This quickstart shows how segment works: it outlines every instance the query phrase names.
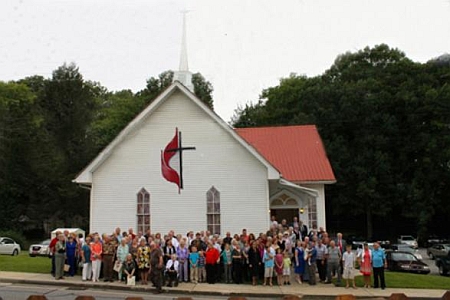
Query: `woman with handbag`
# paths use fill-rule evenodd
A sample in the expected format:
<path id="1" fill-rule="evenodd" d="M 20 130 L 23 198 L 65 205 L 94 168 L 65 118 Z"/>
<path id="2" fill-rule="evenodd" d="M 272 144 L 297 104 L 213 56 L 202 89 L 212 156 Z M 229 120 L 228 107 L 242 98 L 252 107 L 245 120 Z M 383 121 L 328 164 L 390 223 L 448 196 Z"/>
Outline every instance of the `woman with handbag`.
<path id="1" fill-rule="evenodd" d="M 124 280 L 127 285 L 135 285 L 135 279 L 136 265 L 133 259 L 133 258 L 132 254 L 128 254 L 124 263 L 123 262 L 122 271 L 123 271 L 122 276 L 124 276 L 120 279 Z"/>
<path id="2" fill-rule="evenodd" d="M 64 279 L 63 274 L 64 276 L 64 267 L 66 255 L 66 245 L 65 238 L 64 234 L 59 234 L 58 239 L 58 241 L 55 246 L 55 280 Z"/>
<path id="3" fill-rule="evenodd" d="M 70 277 L 72 277 L 75 275 L 77 268 L 77 262 L 76 264 L 77 258 L 76 260 L 77 255 L 77 251 L 78 247 L 74 235 L 69 235 L 68 240 L 66 243 L 66 251 L 67 263 L 70 267 L 69 272 L 68 272 Z"/>

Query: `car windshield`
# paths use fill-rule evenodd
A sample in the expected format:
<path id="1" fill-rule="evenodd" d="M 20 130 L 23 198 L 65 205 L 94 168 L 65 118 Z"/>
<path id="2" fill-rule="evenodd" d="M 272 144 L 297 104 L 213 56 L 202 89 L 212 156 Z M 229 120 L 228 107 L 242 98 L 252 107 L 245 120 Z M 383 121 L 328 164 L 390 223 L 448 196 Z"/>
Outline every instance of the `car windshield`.
<path id="1" fill-rule="evenodd" d="M 41 244 L 44 245 L 49 245 L 51 241 L 49 240 L 44 240 L 44 242 L 43 240 Z"/>
<path id="2" fill-rule="evenodd" d="M 403 235 L 402 240 L 407 241 L 414 241 L 414 237 L 410 236 L 404 236 Z"/>
<path id="3" fill-rule="evenodd" d="M 392 253 L 392 259 L 395 261 L 417 261 L 417 258 L 413 255 L 409 253 Z"/>

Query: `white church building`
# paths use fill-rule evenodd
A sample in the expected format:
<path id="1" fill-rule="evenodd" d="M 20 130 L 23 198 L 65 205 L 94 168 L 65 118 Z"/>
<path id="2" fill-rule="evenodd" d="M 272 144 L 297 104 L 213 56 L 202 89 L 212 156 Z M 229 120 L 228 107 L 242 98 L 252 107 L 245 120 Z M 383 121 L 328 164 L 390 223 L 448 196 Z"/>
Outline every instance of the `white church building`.
<path id="1" fill-rule="evenodd" d="M 189 231 L 209 230 L 213 233 L 222 235 L 226 232 L 240 233 L 243 228 L 257 234 L 269 229 L 272 215 L 279 221 L 286 218 L 289 223 L 295 215 L 309 227 L 326 227 L 325 204 L 325 185 L 335 183 L 335 178 L 317 129 L 314 125 L 233 129 L 192 92 L 191 74 L 187 68 L 186 35 L 184 26 L 180 71 L 176 72 L 174 83 L 161 94 L 130 123 L 119 134 L 73 181 L 82 186 L 90 189 L 90 227 L 88 232 L 110 233 L 116 227 L 145 232 L 149 229 L 154 233 L 159 232 L 164 234 L 171 230 L 183 234 Z"/>
<path id="2" fill-rule="evenodd" d="M 325 227 L 325 194 L 324 185 L 334 183 L 335 179 L 321 140 L 315 125 L 233 129 L 180 82 L 175 81 L 128 125 L 73 181 L 90 189 L 90 232 L 110 232 L 116 227 L 126 229 L 131 227 L 138 231 L 167 232 L 172 229 L 183 234 L 189 231 L 209 230 L 214 233 L 223 234 L 227 231 L 236 233 L 245 228 L 250 232 L 259 233 L 267 230 L 270 225 L 270 218 L 273 214 L 279 220 L 285 218 L 290 222 L 295 215 L 309 226 Z M 164 178 L 162 171 L 162 152 L 173 138 L 177 128 L 182 134 L 183 146 L 196 148 L 189 151 L 183 151 L 182 170 L 178 169 L 179 161 L 171 161 L 175 173 L 182 171 L 183 189 L 179 190 L 178 186 Z"/>

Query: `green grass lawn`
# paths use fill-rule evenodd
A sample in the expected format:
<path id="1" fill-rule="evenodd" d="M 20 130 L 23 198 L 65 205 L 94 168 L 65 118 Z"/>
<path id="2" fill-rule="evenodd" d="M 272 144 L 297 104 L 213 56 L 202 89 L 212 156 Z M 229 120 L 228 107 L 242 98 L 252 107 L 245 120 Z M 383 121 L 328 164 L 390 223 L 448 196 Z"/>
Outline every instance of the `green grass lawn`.
<path id="1" fill-rule="evenodd" d="M 30 257 L 27 252 L 22 251 L 19 256 L 0 255 L 0 271 L 26 272 L 33 273 L 50 273 L 51 267 L 51 260 L 47 257 Z"/>
<path id="2" fill-rule="evenodd" d="M 450 289 L 450 277 L 446 277 L 434 275 L 421 275 L 393 272 L 385 272 L 386 284 L 388 288 L 412 288 L 435 289 Z M 23 252 L 18 256 L 0 255 L 0 271 L 28 272 L 33 273 L 49 273 L 51 268 L 51 260 L 47 257 L 29 257 L 28 252 Z M 357 276 L 356 279 L 357 286 L 362 287 L 363 285 L 363 276 Z"/>
<path id="3" fill-rule="evenodd" d="M 422 275 L 405 273 L 397 272 L 385 272 L 385 276 L 386 286 L 389 288 L 409 288 L 432 289 L 450 289 L 450 277 L 447 277 L 435 275 Z M 357 286 L 362 287 L 364 286 L 363 280 L 363 276 L 356 276 L 356 282 Z M 372 279 L 372 286 L 373 284 L 373 277 Z"/>

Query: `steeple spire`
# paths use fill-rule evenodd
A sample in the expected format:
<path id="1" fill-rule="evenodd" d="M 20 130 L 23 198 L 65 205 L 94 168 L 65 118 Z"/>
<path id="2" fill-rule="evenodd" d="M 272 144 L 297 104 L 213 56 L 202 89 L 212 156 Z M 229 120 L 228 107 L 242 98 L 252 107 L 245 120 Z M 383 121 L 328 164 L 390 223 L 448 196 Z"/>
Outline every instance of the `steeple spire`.
<path id="1" fill-rule="evenodd" d="M 186 16 L 188 12 L 188 10 L 184 10 L 182 11 L 183 17 L 183 26 L 182 33 L 181 52 L 179 68 L 179 71 L 188 71 L 188 62 L 187 49 L 186 30 Z"/>
<path id="2" fill-rule="evenodd" d="M 174 76 L 174 80 L 177 80 L 193 92 L 194 88 L 192 82 L 192 74 L 189 70 L 188 65 L 187 46 L 186 21 L 186 16 L 189 10 L 184 10 L 181 12 L 183 15 L 183 20 L 182 37 L 181 48 L 180 59 L 179 70 L 175 72 Z"/>

